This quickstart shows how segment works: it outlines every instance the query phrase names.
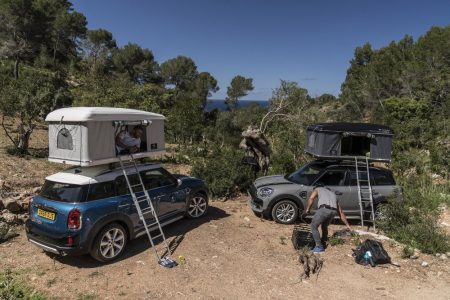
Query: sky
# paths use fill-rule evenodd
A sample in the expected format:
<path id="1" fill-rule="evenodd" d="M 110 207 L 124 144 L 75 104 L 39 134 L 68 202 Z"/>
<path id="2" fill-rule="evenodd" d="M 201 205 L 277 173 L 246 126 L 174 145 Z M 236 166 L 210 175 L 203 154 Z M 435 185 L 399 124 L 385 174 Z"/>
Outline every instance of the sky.
<path id="1" fill-rule="evenodd" d="M 132 42 L 151 50 L 159 63 L 180 55 L 191 57 L 195 62 L 200 72 L 209 71 L 218 81 L 220 90 L 210 98 L 224 99 L 231 79 L 237 75 L 253 78 L 254 90 L 244 99 L 265 100 L 270 98 L 273 90 L 279 86 L 281 80 L 295 81 L 302 87 L 307 89 L 312 97 L 327 93 L 338 95 L 355 48 L 369 42 L 375 48 L 386 46 L 392 41 L 397 41 L 407 34 L 413 36 L 415 40 L 428 31 L 431 26 L 450 26 L 450 1 L 384 0 L 332 0 L 328 1 L 274 0 L 117 0 L 72 0 L 75 9 L 87 17 L 89 29 L 103 28 L 112 32 L 119 46 Z"/>

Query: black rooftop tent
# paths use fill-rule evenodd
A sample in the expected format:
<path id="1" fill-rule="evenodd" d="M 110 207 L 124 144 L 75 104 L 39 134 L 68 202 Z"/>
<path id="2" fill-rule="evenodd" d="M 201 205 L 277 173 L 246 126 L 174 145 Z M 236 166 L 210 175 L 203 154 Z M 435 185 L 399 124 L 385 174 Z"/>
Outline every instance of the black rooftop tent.
<path id="1" fill-rule="evenodd" d="M 391 159 L 391 153 L 393 133 L 392 129 L 383 125 L 360 123 L 320 123 L 307 126 L 307 137 L 305 151 L 317 158 L 330 159 L 342 159 L 358 157 L 369 157 L 369 160 L 389 162 Z"/>

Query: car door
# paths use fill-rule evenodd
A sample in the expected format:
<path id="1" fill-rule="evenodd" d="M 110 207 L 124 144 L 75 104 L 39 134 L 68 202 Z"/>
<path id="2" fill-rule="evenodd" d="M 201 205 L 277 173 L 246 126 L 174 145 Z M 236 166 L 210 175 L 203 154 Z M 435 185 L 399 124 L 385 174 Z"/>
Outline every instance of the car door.
<path id="1" fill-rule="evenodd" d="M 340 205 L 344 211 L 352 211 L 354 206 L 352 197 L 351 196 L 351 191 L 346 178 L 347 174 L 347 170 L 343 169 L 334 169 L 336 170 L 330 169 L 332 170 L 327 170 L 315 181 L 314 185 L 320 183 L 327 187 L 336 194 L 336 197 Z"/>
<path id="2" fill-rule="evenodd" d="M 169 218 L 173 215 L 185 209 L 187 195 L 185 190 L 179 188 L 177 179 L 165 170 L 161 168 L 143 171 L 141 174 L 144 184 L 151 198 L 154 199 L 158 207 L 157 213 L 160 218 Z"/>
<path id="3" fill-rule="evenodd" d="M 358 182 L 356 178 L 356 173 L 355 168 L 351 168 L 350 170 L 349 181 L 350 185 L 352 202 L 355 205 L 352 209 L 352 214 L 360 216 L 361 214 L 361 209 L 359 205 L 359 199 Z M 360 180 L 363 180 L 363 184 L 367 186 L 367 173 L 365 172 L 360 172 L 359 175 L 360 176 Z M 377 193 L 374 189 L 372 175 L 370 176 L 371 178 L 370 183 L 372 186 L 372 194 L 375 200 L 375 194 Z"/>
<path id="4" fill-rule="evenodd" d="M 120 212 L 129 215 L 133 223 L 134 229 L 135 231 L 140 230 L 143 226 L 143 224 L 139 217 L 138 213 L 132 198 L 127 184 L 124 176 L 122 175 L 117 177 L 115 181 L 117 198 L 119 202 L 118 205 L 118 212 Z M 139 177 L 135 174 L 127 175 L 131 185 L 139 184 Z M 144 215 L 147 223 L 151 223 L 153 217 L 151 213 L 148 213 Z M 147 208 L 149 205 L 145 203 L 140 203 L 141 210 Z M 152 202 L 156 212 L 158 209 L 156 201 L 152 198 Z M 139 192 L 136 194 L 138 197 L 143 195 L 143 192 Z"/>

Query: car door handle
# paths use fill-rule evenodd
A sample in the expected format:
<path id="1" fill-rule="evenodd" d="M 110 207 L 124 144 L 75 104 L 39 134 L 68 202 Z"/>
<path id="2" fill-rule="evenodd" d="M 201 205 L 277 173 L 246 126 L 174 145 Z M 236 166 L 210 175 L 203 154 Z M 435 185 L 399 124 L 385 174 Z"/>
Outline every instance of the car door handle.
<path id="1" fill-rule="evenodd" d="M 335 191 L 335 195 L 341 195 L 344 193 L 337 191 Z"/>

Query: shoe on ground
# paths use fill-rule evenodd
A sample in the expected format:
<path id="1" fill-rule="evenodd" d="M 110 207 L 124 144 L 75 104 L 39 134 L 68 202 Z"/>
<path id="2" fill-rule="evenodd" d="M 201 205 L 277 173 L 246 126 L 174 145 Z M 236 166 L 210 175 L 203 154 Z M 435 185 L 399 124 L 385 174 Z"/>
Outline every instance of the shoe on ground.
<path id="1" fill-rule="evenodd" d="M 312 251 L 314 252 L 312 253 L 323 253 L 325 251 L 324 247 L 320 246 L 315 246 L 317 247 L 314 247 Z"/>

